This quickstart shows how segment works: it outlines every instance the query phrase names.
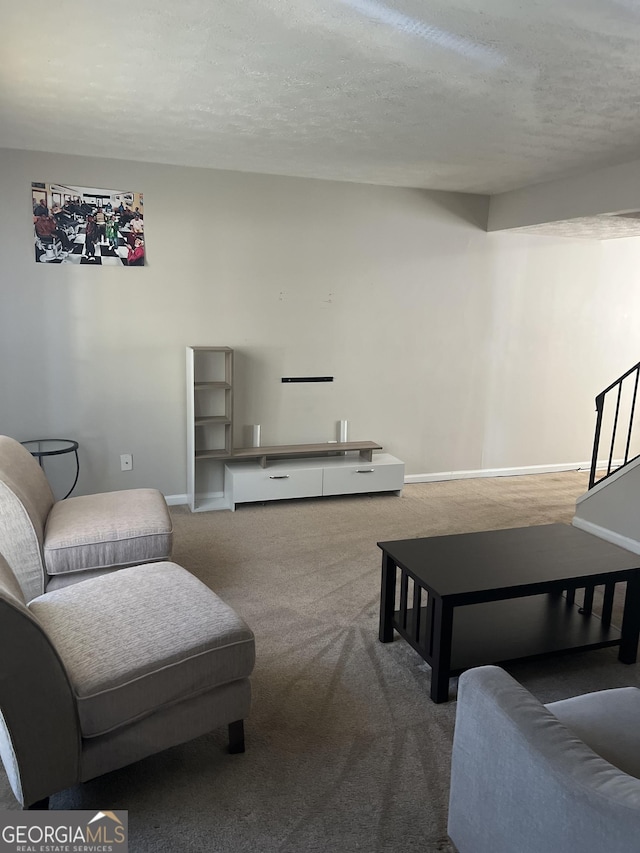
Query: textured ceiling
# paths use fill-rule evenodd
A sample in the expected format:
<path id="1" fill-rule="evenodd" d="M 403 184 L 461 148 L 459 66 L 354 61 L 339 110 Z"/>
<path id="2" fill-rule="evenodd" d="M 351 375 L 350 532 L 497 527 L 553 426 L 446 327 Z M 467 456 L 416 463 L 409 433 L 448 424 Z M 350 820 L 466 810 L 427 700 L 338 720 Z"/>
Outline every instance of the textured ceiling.
<path id="1" fill-rule="evenodd" d="M 640 212 L 616 215 L 604 215 L 571 219 L 512 229 L 513 231 L 546 236 L 592 239 L 613 239 L 640 236 Z"/>
<path id="2" fill-rule="evenodd" d="M 237 170 L 469 192 L 494 193 L 635 159 L 639 150 L 640 0 L 250 0 L 110 0 L 104 3 L 3 0 L 0 31 L 0 146 Z"/>

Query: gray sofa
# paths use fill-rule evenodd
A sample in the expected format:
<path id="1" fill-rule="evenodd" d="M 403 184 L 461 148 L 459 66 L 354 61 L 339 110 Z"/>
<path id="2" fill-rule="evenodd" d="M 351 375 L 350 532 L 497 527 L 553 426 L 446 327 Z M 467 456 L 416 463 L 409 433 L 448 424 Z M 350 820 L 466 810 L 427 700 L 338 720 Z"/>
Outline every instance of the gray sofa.
<path id="1" fill-rule="evenodd" d="M 27 601 L 42 593 L 128 566 L 170 559 L 172 549 L 172 524 L 164 496 L 156 489 L 134 489 L 80 496 L 56 502 L 44 473 L 35 459 L 19 442 L 7 436 L 0 436 L 0 551 L 13 569 Z"/>
<path id="2" fill-rule="evenodd" d="M 460 853 L 616 853 L 630 853 L 640 849 L 640 690 L 632 687 L 602 691 L 544 705 L 503 670 L 493 665 L 469 670 L 460 675 L 453 749 L 448 833 Z"/>

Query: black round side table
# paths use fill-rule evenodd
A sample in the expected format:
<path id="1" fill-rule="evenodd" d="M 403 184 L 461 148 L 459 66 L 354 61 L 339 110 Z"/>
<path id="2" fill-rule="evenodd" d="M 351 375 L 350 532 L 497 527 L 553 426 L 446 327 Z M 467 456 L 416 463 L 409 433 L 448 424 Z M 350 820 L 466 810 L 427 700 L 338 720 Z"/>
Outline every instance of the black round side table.
<path id="1" fill-rule="evenodd" d="M 27 440 L 20 443 L 33 455 L 38 459 L 40 466 L 44 469 L 43 461 L 44 457 L 54 456 L 73 452 L 75 454 L 76 468 L 75 478 L 73 484 L 68 492 L 63 499 L 67 499 L 75 487 L 78 480 L 79 472 L 78 441 L 67 439 L 56 439 L 50 438 L 46 439 Z"/>

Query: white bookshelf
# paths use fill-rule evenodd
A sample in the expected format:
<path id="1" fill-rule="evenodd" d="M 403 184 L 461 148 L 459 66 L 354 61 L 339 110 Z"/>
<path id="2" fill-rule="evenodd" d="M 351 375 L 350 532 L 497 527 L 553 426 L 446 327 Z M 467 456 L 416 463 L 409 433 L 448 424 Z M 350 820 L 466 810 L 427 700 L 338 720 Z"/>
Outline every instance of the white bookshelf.
<path id="1" fill-rule="evenodd" d="M 231 455 L 233 431 L 233 349 L 222 346 L 189 346 L 186 353 L 187 377 L 187 494 L 190 508 L 192 512 L 229 508 L 224 496 L 224 463 Z"/>

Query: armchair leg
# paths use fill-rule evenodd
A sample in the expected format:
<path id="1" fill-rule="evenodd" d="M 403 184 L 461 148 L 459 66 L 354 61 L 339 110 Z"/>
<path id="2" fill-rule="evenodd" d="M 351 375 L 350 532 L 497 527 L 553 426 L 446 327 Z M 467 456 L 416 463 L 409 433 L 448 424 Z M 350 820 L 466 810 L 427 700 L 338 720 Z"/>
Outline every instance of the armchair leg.
<path id="1" fill-rule="evenodd" d="M 232 754 L 245 753 L 244 730 L 243 720 L 238 720 L 228 724 L 229 740 L 228 752 Z"/>
<path id="2" fill-rule="evenodd" d="M 49 797 L 46 797 L 24 808 L 23 810 L 49 810 Z"/>

